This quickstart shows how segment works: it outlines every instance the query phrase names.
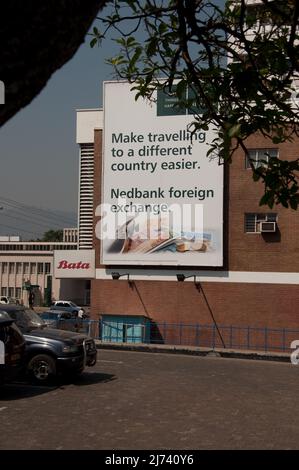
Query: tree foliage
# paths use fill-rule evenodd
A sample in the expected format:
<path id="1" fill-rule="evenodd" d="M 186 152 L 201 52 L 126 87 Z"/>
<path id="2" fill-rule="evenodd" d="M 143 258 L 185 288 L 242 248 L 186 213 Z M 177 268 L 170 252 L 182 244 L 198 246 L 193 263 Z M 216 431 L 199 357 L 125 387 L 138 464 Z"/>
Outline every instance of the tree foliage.
<path id="1" fill-rule="evenodd" d="M 298 31 L 299 3 L 295 0 L 261 0 L 255 5 L 244 0 L 228 0 L 225 4 L 219 0 L 115 0 L 110 15 L 99 19 L 102 27 L 93 29 L 92 47 L 104 38 L 111 30 L 117 33 L 115 40 L 119 45 L 119 54 L 109 60 L 115 71 L 117 77 L 129 80 L 137 97 L 153 99 L 157 89 L 163 88 L 164 92 L 177 94 L 179 106 L 186 107 L 195 115 L 193 129 L 207 129 L 210 125 L 218 130 L 209 152 L 218 155 L 224 163 L 230 162 L 236 149 L 240 147 L 248 154 L 246 139 L 257 132 L 270 139 L 275 145 L 292 140 L 299 135 L 299 97 L 296 83 L 299 78 L 299 60 Z M 299 160 L 287 161 L 271 158 L 268 163 L 257 168 L 252 165 L 253 178 L 264 183 L 265 193 L 260 204 L 279 204 L 296 209 L 299 201 L 297 173 L 299 169 Z"/>
<path id="2" fill-rule="evenodd" d="M 63 240 L 63 230 L 48 230 L 48 231 L 44 233 L 41 241 L 46 242 L 62 242 Z"/>

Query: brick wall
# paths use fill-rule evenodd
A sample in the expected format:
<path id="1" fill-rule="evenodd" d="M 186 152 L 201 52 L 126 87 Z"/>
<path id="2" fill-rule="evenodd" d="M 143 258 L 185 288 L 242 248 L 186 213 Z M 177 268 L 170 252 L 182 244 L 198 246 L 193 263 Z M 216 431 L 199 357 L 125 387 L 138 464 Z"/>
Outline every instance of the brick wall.
<path id="1" fill-rule="evenodd" d="M 92 280 L 92 309 L 94 318 L 98 318 L 102 314 L 112 314 L 143 315 L 157 322 L 182 323 L 194 323 L 209 324 L 213 323 L 210 311 L 211 310 L 217 323 L 224 325 L 232 325 L 283 328 L 299 328 L 299 312 L 297 312 L 299 303 L 299 290 L 297 285 L 286 285 L 231 283 L 203 283 L 199 289 L 191 282 L 182 283 L 166 281 L 134 281 L 132 286 L 125 280 L 120 281 L 106 280 Z"/>
<path id="2" fill-rule="evenodd" d="M 259 201 L 263 194 L 263 185 L 259 182 L 255 184 L 252 180 L 252 171 L 245 168 L 245 158 L 243 150 L 238 150 L 234 156 L 233 162 L 230 166 L 229 195 L 229 269 L 240 271 L 260 271 L 299 272 L 299 257 L 295 255 L 299 253 L 299 212 L 276 206 L 272 210 L 265 206 L 259 207 Z M 274 212 L 278 214 L 278 232 L 274 234 L 262 234 L 244 233 L 244 216 L 245 212 Z M 286 160 L 293 160 L 299 157 L 298 147 L 299 141 L 276 146 L 261 136 L 254 136 L 247 140 L 247 148 L 279 148 L 279 158 Z"/>

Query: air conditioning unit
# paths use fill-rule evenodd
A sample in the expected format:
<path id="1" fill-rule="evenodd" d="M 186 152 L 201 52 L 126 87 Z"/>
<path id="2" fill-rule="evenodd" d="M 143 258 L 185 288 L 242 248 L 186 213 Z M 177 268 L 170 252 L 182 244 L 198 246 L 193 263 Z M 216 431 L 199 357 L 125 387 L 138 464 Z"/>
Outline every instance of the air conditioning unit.
<path id="1" fill-rule="evenodd" d="M 260 232 L 265 233 L 272 233 L 276 232 L 276 227 L 277 223 L 275 222 L 260 222 Z"/>

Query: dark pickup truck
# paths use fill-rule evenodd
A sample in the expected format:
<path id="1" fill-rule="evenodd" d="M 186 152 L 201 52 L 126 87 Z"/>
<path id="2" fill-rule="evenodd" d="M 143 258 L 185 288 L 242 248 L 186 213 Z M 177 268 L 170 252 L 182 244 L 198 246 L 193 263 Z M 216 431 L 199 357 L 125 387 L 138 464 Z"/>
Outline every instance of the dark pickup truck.
<path id="1" fill-rule="evenodd" d="M 73 332 L 48 328 L 41 318 L 33 311 L 18 305 L 0 305 L 0 312 L 5 311 L 15 322 L 23 334 L 26 344 L 25 357 L 25 361 L 27 372 L 34 381 L 42 383 L 47 381 L 52 377 L 60 373 L 79 373 L 83 371 L 85 366 L 94 366 L 96 362 L 97 352 L 94 340 L 86 335 Z"/>
<path id="2" fill-rule="evenodd" d="M 23 367 L 24 356 L 25 352 L 25 340 L 22 334 L 11 318 L 6 314 L 0 311 L 0 383 L 1 385 L 14 379 L 19 375 Z"/>

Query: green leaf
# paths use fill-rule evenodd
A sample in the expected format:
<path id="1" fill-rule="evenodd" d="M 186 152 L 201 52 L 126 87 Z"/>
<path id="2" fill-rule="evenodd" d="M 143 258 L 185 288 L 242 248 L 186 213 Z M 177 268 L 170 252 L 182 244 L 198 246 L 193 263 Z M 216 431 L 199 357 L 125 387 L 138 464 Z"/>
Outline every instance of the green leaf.
<path id="1" fill-rule="evenodd" d="M 240 134 L 241 124 L 239 123 L 234 125 L 233 125 L 230 129 L 228 133 L 229 137 L 233 138 L 234 137 L 238 137 Z"/>
<path id="2" fill-rule="evenodd" d="M 93 38 L 90 42 L 90 47 L 92 48 L 97 44 L 98 40 L 97 38 Z"/>
<path id="3" fill-rule="evenodd" d="M 272 141 L 274 144 L 278 144 L 281 143 L 281 138 L 277 136 L 273 136 L 275 137 L 272 137 Z"/>
<path id="4" fill-rule="evenodd" d="M 176 94 L 179 99 L 184 99 L 186 98 L 187 84 L 185 80 L 181 80 L 176 86 Z"/>
<path id="5" fill-rule="evenodd" d="M 130 61 L 130 67 L 134 67 L 135 65 L 142 53 L 142 47 L 137 47 L 135 50 L 135 52 L 131 60 Z"/>
<path id="6" fill-rule="evenodd" d="M 297 210 L 298 206 L 298 202 L 297 200 L 292 198 L 291 200 L 290 198 L 290 206 L 293 210 Z"/>
<path id="7" fill-rule="evenodd" d="M 261 177 L 255 170 L 252 174 L 252 177 L 255 182 L 259 181 L 259 180 Z"/>

